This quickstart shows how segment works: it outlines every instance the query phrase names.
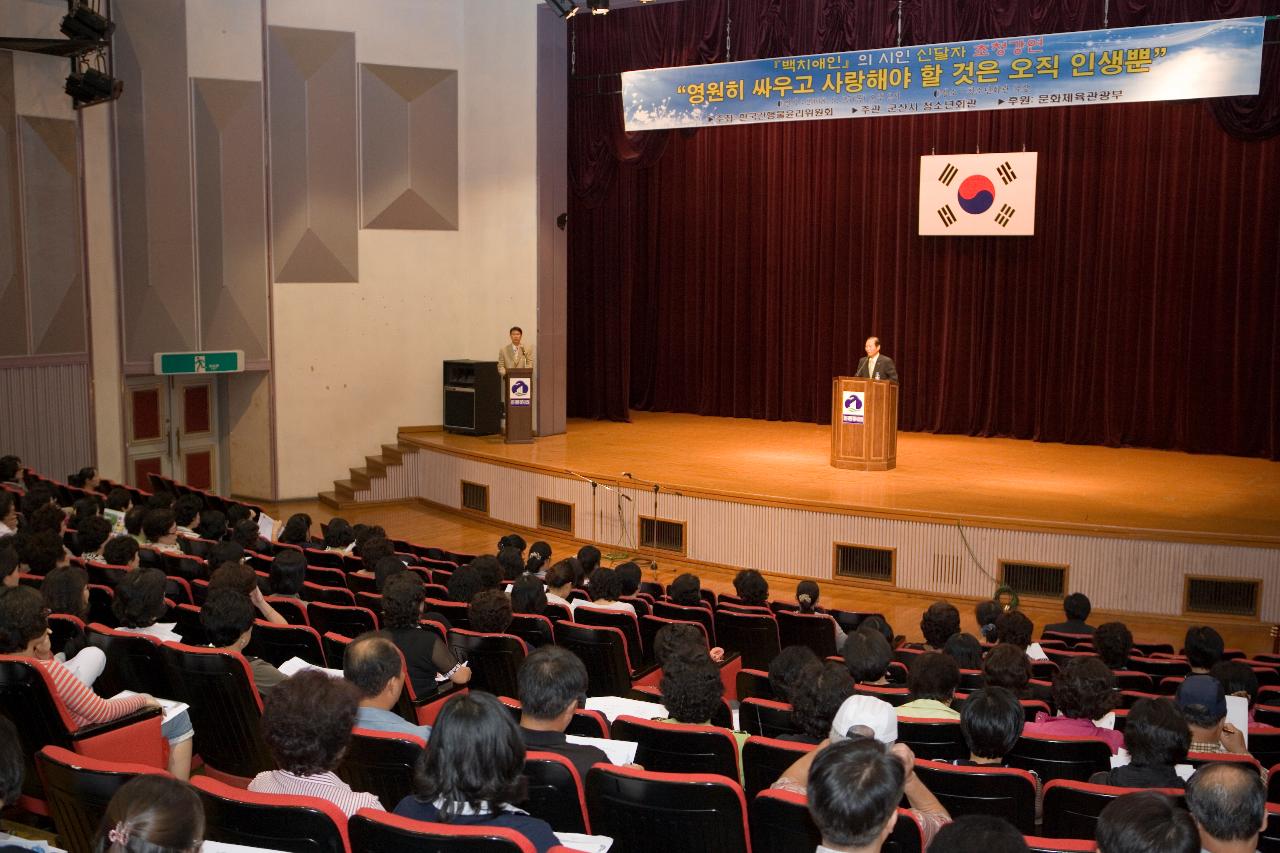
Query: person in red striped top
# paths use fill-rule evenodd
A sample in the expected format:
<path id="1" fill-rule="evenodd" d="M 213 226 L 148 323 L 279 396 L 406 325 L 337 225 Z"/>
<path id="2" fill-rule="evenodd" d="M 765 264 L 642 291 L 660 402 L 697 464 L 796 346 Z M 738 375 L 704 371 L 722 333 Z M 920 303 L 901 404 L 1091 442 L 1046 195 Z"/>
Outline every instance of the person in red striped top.
<path id="1" fill-rule="evenodd" d="M 0 594 L 0 654 L 12 654 L 32 659 L 45 669 L 53 683 L 55 692 L 66 708 L 77 728 L 90 724 L 108 722 L 147 707 L 160 707 L 153 697 L 145 694 L 107 699 L 99 697 L 52 655 L 46 607 L 40 594 L 28 587 L 5 588 Z M 183 711 L 161 729 L 170 743 L 168 770 L 181 780 L 189 778 L 192 749 L 191 728 L 188 716 Z"/>

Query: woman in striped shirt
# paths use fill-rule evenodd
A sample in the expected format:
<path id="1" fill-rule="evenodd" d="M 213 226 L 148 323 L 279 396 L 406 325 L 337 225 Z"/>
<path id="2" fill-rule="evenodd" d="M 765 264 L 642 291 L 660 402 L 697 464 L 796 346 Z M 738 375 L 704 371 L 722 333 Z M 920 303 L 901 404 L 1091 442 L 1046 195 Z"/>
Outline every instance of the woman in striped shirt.
<path id="1" fill-rule="evenodd" d="M 99 697 L 52 655 L 47 610 L 39 593 L 29 587 L 21 586 L 0 591 L 0 654 L 12 654 L 32 659 L 45 669 L 53 683 L 55 692 L 68 711 L 76 728 L 91 724 L 108 722 L 147 707 L 160 707 L 153 697 L 145 694 L 107 699 Z M 192 748 L 192 731 L 188 715 L 183 711 L 163 725 L 162 730 L 170 745 L 168 768 L 173 775 L 182 779 L 189 779 Z"/>

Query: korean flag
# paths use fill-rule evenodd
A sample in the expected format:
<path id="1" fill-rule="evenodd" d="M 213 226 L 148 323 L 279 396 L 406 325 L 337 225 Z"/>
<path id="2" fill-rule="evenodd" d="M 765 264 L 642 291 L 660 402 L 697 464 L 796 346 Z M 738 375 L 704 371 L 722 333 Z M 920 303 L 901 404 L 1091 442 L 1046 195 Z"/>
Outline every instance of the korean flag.
<path id="1" fill-rule="evenodd" d="M 919 234 L 923 236 L 973 236 L 978 235 L 1029 236 L 1034 234 L 1035 197 L 1037 152 L 922 156 L 919 188 Z"/>

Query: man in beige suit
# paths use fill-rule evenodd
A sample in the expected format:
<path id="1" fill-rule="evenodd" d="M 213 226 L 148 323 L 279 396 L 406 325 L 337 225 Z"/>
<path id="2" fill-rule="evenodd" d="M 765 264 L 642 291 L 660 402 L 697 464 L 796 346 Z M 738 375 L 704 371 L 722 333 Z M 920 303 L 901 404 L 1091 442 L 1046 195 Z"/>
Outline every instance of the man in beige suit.
<path id="1" fill-rule="evenodd" d="M 500 349 L 497 364 L 500 375 L 505 376 L 507 368 L 534 368 L 534 348 L 529 345 L 521 345 L 522 329 L 514 325 L 509 331 L 511 344 Z"/>

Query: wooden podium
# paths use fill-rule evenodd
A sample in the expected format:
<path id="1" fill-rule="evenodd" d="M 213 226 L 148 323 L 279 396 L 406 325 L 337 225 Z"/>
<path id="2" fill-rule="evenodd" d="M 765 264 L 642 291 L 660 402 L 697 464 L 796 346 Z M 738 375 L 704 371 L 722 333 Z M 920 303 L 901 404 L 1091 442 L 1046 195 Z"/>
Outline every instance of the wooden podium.
<path id="1" fill-rule="evenodd" d="M 504 439 L 506 443 L 530 443 L 534 442 L 533 431 L 533 368 L 508 368 L 504 377 L 505 425 Z"/>
<path id="2" fill-rule="evenodd" d="M 839 468 L 873 471 L 888 470 L 896 467 L 896 450 L 898 399 L 898 385 L 889 381 L 850 377 L 838 377 L 833 380 L 831 466 Z"/>

